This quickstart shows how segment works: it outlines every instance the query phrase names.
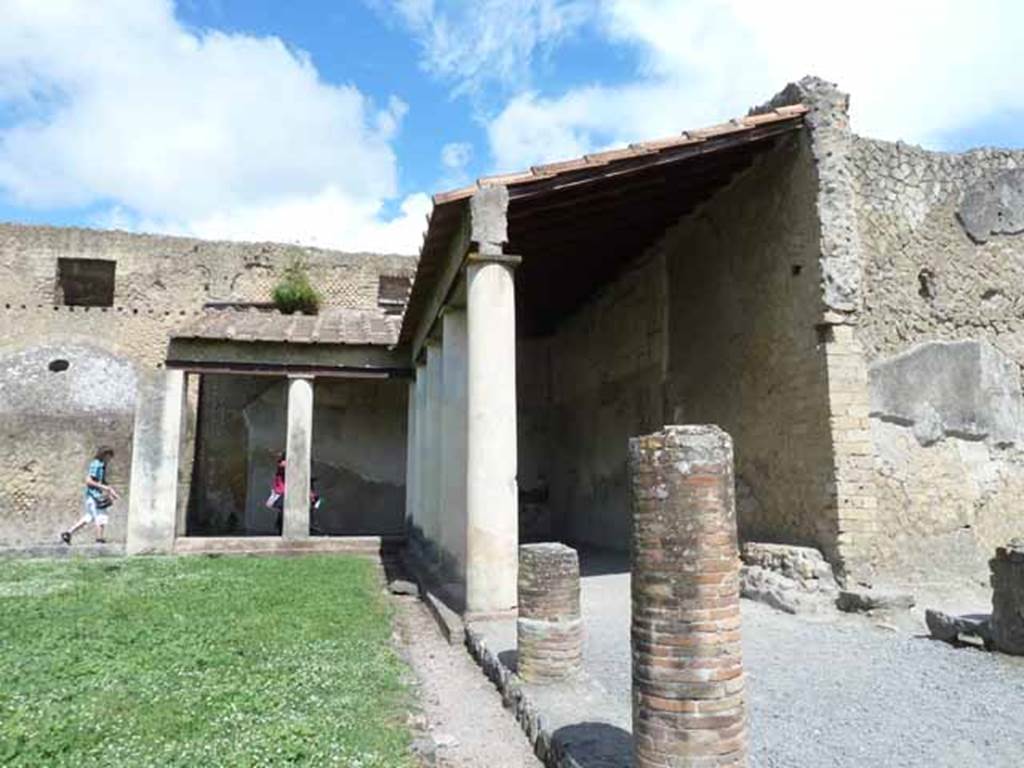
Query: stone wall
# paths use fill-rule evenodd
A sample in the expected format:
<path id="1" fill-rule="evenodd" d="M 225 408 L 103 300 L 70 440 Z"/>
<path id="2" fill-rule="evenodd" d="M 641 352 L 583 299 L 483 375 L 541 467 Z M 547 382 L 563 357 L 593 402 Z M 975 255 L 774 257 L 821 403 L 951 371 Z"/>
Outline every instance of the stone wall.
<path id="1" fill-rule="evenodd" d="M 661 246 L 666 254 L 670 298 L 669 323 L 668 398 L 672 423 L 716 423 L 732 435 L 735 446 L 740 538 L 812 545 L 835 557 L 837 532 L 833 503 L 834 481 L 824 349 L 826 345 L 818 326 L 821 315 L 818 227 L 815 212 L 816 181 L 805 135 L 787 141 L 668 234 Z"/>
<path id="2" fill-rule="evenodd" d="M 175 318 L 165 314 L 62 307 L 0 305 L 0 456 L 11 470 L 0 477 L 0 546 L 25 546 L 56 541 L 56 534 L 75 520 L 82 510 L 85 472 L 90 459 L 99 444 L 110 444 L 117 452 L 110 469 L 110 479 L 123 496 L 110 512 L 109 540 L 123 542 L 129 500 L 128 494 L 135 401 L 140 378 L 154 373 Z"/>
<path id="3" fill-rule="evenodd" d="M 298 259 L 307 266 L 311 281 L 323 297 L 325 306 L 370 309 L 377 308 L 379 276 L 384 275 L 411 277 L 416 263 L 408 257 L 345 253 L 283 244 L 205 241 L 196 239 L 71 228 L 37 227 L 0 224 L 0 304 L 52 304 L 59 300 L 57 285 L 57 258 L 116 260 L 114 305 L 134 311 L 163 310 L 194 312 L 208 301 L 269 302 L 272 289 L 290 263 Z"/>
<path id="4" fill-rule="evenodd" d="M 123 541 L 135 405 L 139 380 L 160 371 L 171 332 L 196 316 L 209 301 L 265 301 L 283 269 L 297 257 L 307 263 L 312 281 L 324 295 L 327 312 L 333 307 L 376 308 L 380 275 L 411 276 L 415 261 L 405 257 L 339 253 L 277 244 L 226 243 L 116 232 L 0 224 L 0 456 L 13 470 L 0 478 L 0 546 L 20 546 L 49 541 L 80 512 L 85 467 L 97 443 L 111 443 L 117 451 L 110 479 L 125 493 L 111 514 L 110 539 Z M 109 307 L 64 306 L 56 280 L 59 258 L 116 260 L 113 305 Z M 183 476 L 189 477 L 188 454 L 183 457 Z M 193 395 L 190 421 L 195 422 Z"/>
<path id="5" fill-rule="evenodd" d="M 629 546 L 629 490 L 626 473 L 627 439 L 671 423 L 718 423 L 735 439 L 740 533 L 744 538 L 814 545 L 835 556 L 837 532 L 825 349 L 818 327 L 822 313 L 815 175 L 805 135 L 785 142 L 680 223 L 565 322 L 551 338 L 520 342 L 520 487 L 525 497 L 535 491 L 556 535 L 571 542 L 623 549 Z M 520 515 L 539 514 L 530 498 L 524 498 Z"/>
<path id="6" fill-rule="evenodd" d="M 615 282 L 605 287 L 551 337 L 519 344 L 520 462 L 521 515 L 526 540 L 554 535 L 567 541 L 622 550 L 629 544 L 629 490 L 626 467 L 628 439 L 662 425 L 663 269 L 657 258 L 647 257 L 630 266 Z M 543 504 L 530 502 L 537 497 Z"/>
<path id="7" fill-rule="evenodd" d="M 878 530 L 871 557 L 883 575 L 926 579 L 940 560 L 948 572 L 981 576 L 992 548 L 1024 532 L 1024 512 L 1019 503 L 1024 487 L 1024 460 L 1016 433 L 1023 424 L 1019 413 L 1006 412 L 1005 403 L 1020 396 L 1019 367 L 1024 364 L 1024 236 L 1014 224 L 1024 212 L 1024 203 L 1012 194 L 1016 170 L 1024 166 L 1024 152 L 981 150 L 960 154 L 935 153 L 902 144 L 853 137 L 852 155 L 858 201 L 857 221 L 864 271 L 857 337 L 872 368 L 872 436 L 878 500 Z M 928 389 L 918 386 L 892 387 L 922 375 L 933 385 Z M 1000 427 L 992 429 L 992 410 L 1001 411 Z M 942 342 L 964 341 L 958 348 Z"/>
<path id="8" fill-rule="evenodd" d="M 401 534 L 404 524 L 406 382 L 395 380 L 359 380 L 320 380 L 314 386 L 313 473 L 323 500 L 317 521 L 324 533 L 352 535 Z M 285 447 L 287 392 L 284 379 L 209 375 L 203 377 L 199 430 L 200 437 L 196 479 L 189 516 L 189 534 L 273 534 L 276 514 L 265 507 L 276 465 L 276 457 Z"/>

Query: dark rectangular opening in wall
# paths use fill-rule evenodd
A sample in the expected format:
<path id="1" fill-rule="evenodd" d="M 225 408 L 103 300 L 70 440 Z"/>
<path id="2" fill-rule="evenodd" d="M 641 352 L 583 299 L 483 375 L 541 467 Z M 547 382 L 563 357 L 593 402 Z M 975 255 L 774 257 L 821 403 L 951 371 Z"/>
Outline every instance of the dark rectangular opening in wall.
<path id="1" fill-rule="evenodd" d="M 57 268 L 57 283 L 58 299 L 61 304 L 73 306 L 111 307 L 114 303 L 115 275 L 116 262 L 111 260 L 64 258 L 59 258 Z"/>
<path id="2" fill-rule="evenodd" d="M 403 311 L 408 299 L 411 285 L 411 278 L 400 276 L 389 276 L 383 275 L 379 277 L 378 292 L 378 307 L 390 314 L 399 314 Z"/>

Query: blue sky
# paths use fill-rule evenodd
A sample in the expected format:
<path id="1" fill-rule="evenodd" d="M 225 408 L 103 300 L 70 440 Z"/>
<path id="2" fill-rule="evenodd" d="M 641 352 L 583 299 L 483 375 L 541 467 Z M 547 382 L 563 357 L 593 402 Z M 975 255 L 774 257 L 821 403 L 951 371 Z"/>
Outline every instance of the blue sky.
<path id="1" fill-rule="evenodd" d="M 1024 45 L 1024 6 L 1012 0 L 976 0 L 967 11 L 955 0 L 865 0 L 857 4 L 824 0 L 474 0 L 46 0 L 0 0 L 0 220 L 137 229 L 236 239 L 272 239 L 359 250 L 416 251 L 432 192 L 467 183 L 475 177 L 705 125 L 739 114 L 806 73 L 819 74 L 851 92 L 854 129 L 868 135 L 954 151 L 981 144 L 1024 147 L 1024 69 L 1016 65 Z"/>

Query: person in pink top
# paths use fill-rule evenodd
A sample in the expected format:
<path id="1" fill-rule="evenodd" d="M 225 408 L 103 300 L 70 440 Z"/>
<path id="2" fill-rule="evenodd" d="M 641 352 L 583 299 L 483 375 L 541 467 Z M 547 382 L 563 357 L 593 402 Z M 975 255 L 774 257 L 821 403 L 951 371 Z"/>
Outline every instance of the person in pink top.
<path id="1" fill-rule="evenodd" d="M 265 503 L 265 507 L 277 511 L 275 525 L 279 535 L 282 529 L 282 523 L 285 487 L 286 457 L 285 452 L 281 452 L 278 459 L 270 493 Z"/>

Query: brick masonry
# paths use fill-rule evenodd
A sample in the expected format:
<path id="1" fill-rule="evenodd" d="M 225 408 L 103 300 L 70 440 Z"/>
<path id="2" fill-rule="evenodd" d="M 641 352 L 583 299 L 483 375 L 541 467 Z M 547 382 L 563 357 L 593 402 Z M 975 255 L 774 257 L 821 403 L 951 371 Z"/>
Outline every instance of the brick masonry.
<path id="1" fill-rule="evenodd" d="M 525 681 L 535 683 L 556 682 L 574 677 L 582 671 L 582 623 L 580 611 L 580 574 L 577 552 L 566 545 L 555 543 L 521 545 L 519 552 L 517 640 L 518 654 L 518 674 Z"/>
<path id="2" fill-rule="evenodd" d="M 735 509 L 732 440 L 717 426 L 668 426 L 659 432 L 630 440 L 630 470 L 633 504 L 632 594 L 634 768 L 676 768 L 696 766 L 745 766 L 747 749 L 745 693 L 741 649 L 737 533 Z"/>
<path id="3" fill-rule="evenodd" d="M 998 650 L 1015 655 L 1024 655 L 1024 540 L 1016 539 L 1007 546 L 997 548 L 995 557 L 990 561 L 991 575 L 991 583 L 993 590 L 993 609 L 991 625 L 993 643 Z"/>

